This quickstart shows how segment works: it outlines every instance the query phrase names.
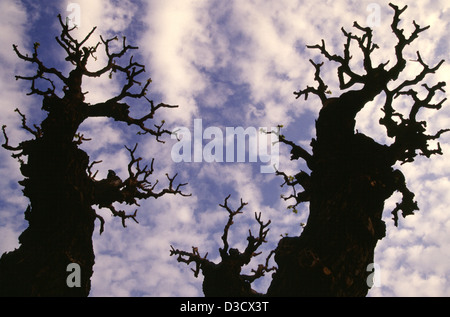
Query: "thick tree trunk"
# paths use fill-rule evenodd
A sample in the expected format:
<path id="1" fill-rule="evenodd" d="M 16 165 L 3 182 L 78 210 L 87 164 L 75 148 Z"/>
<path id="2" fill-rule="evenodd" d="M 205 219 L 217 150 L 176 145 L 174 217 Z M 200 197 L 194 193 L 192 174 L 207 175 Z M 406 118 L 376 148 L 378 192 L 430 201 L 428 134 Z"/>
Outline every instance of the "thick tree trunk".
<path id="1" fill-rule="evenodd" d="M 4 254 L 0 261 L 0 295 L 23 296 L 88 296 L 90 289 L 90 279 L 94 262 L 94 256 L 92 242 L 92 235 L 94 227 L 95 214 L 91 207 L 92 185 L 86 174 L 88 159 L 87 155 L 73 144 L 49 144 L 42 140 L 33 144 L 35 151 L 29 155 L 29 162 L 24 168 L 29 169 L 31 175 L 23 181 L 25 187 L 24 192 L 30 199 L 31 204 L 25 215 L 30 225 L 19 238 L 21 245 L 17 250 Z M 80 265 L 80 287 L 68 287 L 66 280 L 71 271 L 67 271 L 69 263 L 76 263 Z"/>
<path id="2" fill-rule="evenodd" d="M 23 154 L 28 156 L 28 161 L 21 166 L 21 171 L 25 178 L 21 183 L 24 187 L 24 195 L 30 199 L 30 205 L 25 213 L 25 218 L 29 223 L 29 227 L 19 236 L 20 248 L 3 255 L 0 260 L 0 295 L 7 296 L 88 296 L 90 289 L 90 278 L 93 272 L 94 258 L 92 239 L 94 227 L 95 213 L 91 206 L 93 201 L 93 181 L 87 174 L 89 159 L 86 153 L 79 149 L 73 139 L 80 120 L 75 114 L 78 110 L 74 104 L 62 102 L 54 107 L 59 111 L 51 111 L 42 124 L 43 132 L 42 137 L 22 143 Z M 66 280 L 73 271 L 67 266 L 73 262 L 79 265 L 80 271 L 73 270 L 74 274 L 80 274 L 80 279 L 74 275 L 69 285 Z M 48 98 L 44 100 L 44 105 L 49 102 Z"/>
<path id="3" fill-rule="evenodd" d="M 385 236 L 385 224 L 381 219 L 385 201 L 394 191 L 395 174 L 391 166 L 393 162 L 388 147 L 380 145 L 365 135 L 353 132 L 355 111 L 345 112 L 351 107 L 339 104 L 326 105 L 322 110 L 316 125 L 318 139 L 313 141 L 313 154 L 310 195 L 310 216 L 301 237 L 285 237 L 279 243 L 275 256 L 278 268 L 268 292 L 268 296 L 366 296 L 369 286 L 366 280 L 373 270 L 367 270 L 369 264 L 374 262 L 374 251 L 377 241 Z"/>
<path id="4" fill-rule="evenodd" d="M 301 236 L 296 238 L 284 238 L 280 241 L 276 254 L 275 259 L 278 264 L 278 269 L 267 295 L 273 296 L 365 296 L 368 290 L 367 279 L 370 272 L 366 272 L 368 265 L 373 262 L 374 249 L 378 239 L 384 236 L 384 224 L 381 219 L 385 197 L 379 189 L 373 188 L 375 180 L 366 174 L 355 174 L 346 179 L 329 171 L 321 175 L 311 174 L 313 184 L 316 188 L 313 192 L 310 205 L 310 214 L 307 225 Z M 330 181 L 335 178 L 339 181 Z"/>

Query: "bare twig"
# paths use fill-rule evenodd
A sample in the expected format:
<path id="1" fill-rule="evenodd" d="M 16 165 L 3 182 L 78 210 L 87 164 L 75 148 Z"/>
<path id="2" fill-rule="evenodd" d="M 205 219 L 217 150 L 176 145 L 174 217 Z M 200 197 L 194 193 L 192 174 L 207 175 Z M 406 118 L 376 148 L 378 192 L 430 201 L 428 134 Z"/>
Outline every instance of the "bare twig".
<path id="1" fill-rule="evenodd" d="M 223 234 L 221 238 L 223 242 L 223 248 L 219 249 L 220 253 L 222 257 L 223 258 L 227 257 L 228 247 L 229 249 L 228 240 L 228 232 L 230 228 L 233 223 L 233 219 L 235 215 L 242 213 L 242 211 L 241 211 L 246 204 L 248 203 L 244 203 L 242 200 L 238 209 L 234 211 L 228 205 L 228 199 L 229 199 L 231 195 L 228 195 L 225 199 L 224 204 L 219 204 L 219 207 L 220 206 L 228 211 L 229 215 L 229 217 L 226 225 L 225 226 Z"/>
<path id="2" fill-rule="evenodd" d="M 100 161 L 95 161 L 91 162 L 91 163 L 88 167 L 87 172 L 88 170 L 88 174 L 91 179 L 95 180 L 95 178 L 98 172 L 98 169 L 93 175 L 91 170 L 92 168 L 95 164 L 103 163 L 102 162 L 102 160 L 98 160 Z"/>
<path id="3" fill-rule="evenodd" d="M 303 95 L 305 96 L 305 100 L 307 100 L 309 93 L 312 93 L 318 96 L 321 100 L 323 103 L 327 99 L 326 95 L 328 87 L 323 81 L 321 77 L 320 76 L 320 68 L 323 64 L 323 62 L 318 64 L 314 63 L 311 59 L 310 62 L 315 68 L 315 74 L 314 78 L 319 84 L 317 88 L 311 87 L 308 86 L 306 89 L 295 92 L 293 93 L 296 95 L 296 99 L 297 99 Z"/>
<path id="4" fill-rule="evenodd" d="M 294 176 L 289 176 L 285 173 L 280 171 L 276 171 L 276 175 L 282 176 L 285 182 L 280 186 L 282 187 L 285 185 L 292 187 L 293 193 L 287 197 L 283 195 L 280 197 L 286 201 L 293 198 L 297 202 L 293 205 L 289 205 L 287 209 L 293 209 L 294 213 L 298 213 L 296 207 L 300 204 L 304 202 L 310 201 L 310 175 L 303 171 L 301 171 Z M 296 185 L 301 185 L 304 191 L 297 193 Z"/>
<path id="5" fill-rule="evenodd" d="M 181 251 L 177 249 L 175 249 L 171 244 L 170 256 L 177 255 L 178 255 L 177 260 L 179 262 L 185 263 L 189 265 L 191 262 L 195 262 L 196 266 L 196 268 L 194 269 L 190 269 L 194 272 L 194 276 L 197 278 L 200 271 L 202 269 L 206 266 L 215 266 L 215 264 L 206 259 L 208 254 L 207 252 L 204 257 L 200 256 L 199 252 L 197 247 L 192 247 L 192 252 Z"/>
<path id="6" fill-rule="evenodd" d="M 5 141 L 2 145 L 2 147 L 11 152 L 22 151 L 18 153 L 14 153 L 13 152 L 12 157 L 20 160 L 22 159 L 20 158 L 23 154 L 23 148 L 22 144 L 19 144 L 19 145 L 15 147 L 10 145 L 9 143 L 9 139 L 6 132 L 6 125 L 4 125 L 2 126 L 2 130 L 5 140 Z"/>
<path id="7" fill-rule="evenodd" d="M 278 137 L 278 141 L 277 142 L 283 143 L 288 145 L 291 146 L 291 160 L 297 160 L 301 158 L 306 162 L 308 167 L 312 169 L 313 162 L 313 158 L 311 154 L 302 147 L 289 140 L 288 141 L 282 133 L 281 135 L 281 131 L 282 125 L 279 125 L 277 130 L 275 131 L 273 130 L 264 132 L 267 134 L 274 134 Z"/>
<path id="8" fill-rule="evenodd" d="M 28 56 L 28 54 L 24 55 L 20 52 L 17 45 L 13 45 L 13 49 L 17 56 L 21 59 L 32 63 L 38 65 L 37 70 L 35 76 L 15 76 L 16 80 L 20 79 L 25 80 L 31 81 L 31 91 L 28 95 L 36 94 L 46 96 L 50 95 L 54 95 L 55 86 L 52 80 L 44 76 L 46 74 L 50 74 L 54 75 L 58 78 L 64 82 L 68 79 L 62 75 L 62 73 L 54 68 L 50 68 L 46 67 L 42 61 L 38 57 L 37 50 L 39 46 L 39 43 L 34 43 L 34 49 L 33 53 L 31 57 Z M 51 88 L 49 88 L 45 91 L 41 90 L 37 88 L 35 83 L 37 79 L 42 79 L 50 83 Z"/>

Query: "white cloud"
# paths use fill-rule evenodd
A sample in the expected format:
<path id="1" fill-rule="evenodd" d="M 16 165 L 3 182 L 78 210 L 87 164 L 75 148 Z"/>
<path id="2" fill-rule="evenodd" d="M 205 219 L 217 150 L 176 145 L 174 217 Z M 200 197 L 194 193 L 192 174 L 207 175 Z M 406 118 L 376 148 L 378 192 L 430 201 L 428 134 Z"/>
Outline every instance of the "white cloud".
<path id="1" fill-rule="evenodd" d="M 153 1 L 147 6 L 148 12 L 144 19 L 148 27 L 142 34 L 141 43 L 142 50 L 141 54 L 150 62 L 151 75 L 154 80 L 153 89 L 163 95 L 163 101 L 172 104 L 178 104 L 180 108 L 168 118 L 168 122 L 176 122 L 187 126 L 191 121 L 192 116 L 198 112 L 198 106 L 194 98 L 206 88 L 207 80 L 195 65 L 210 67 L 215 63 L 214 57 L 211 53 L 211 46 L 215 42 L 209 35 L 206 27 L 208 23 L 205 9 L 206 1 Z"/>

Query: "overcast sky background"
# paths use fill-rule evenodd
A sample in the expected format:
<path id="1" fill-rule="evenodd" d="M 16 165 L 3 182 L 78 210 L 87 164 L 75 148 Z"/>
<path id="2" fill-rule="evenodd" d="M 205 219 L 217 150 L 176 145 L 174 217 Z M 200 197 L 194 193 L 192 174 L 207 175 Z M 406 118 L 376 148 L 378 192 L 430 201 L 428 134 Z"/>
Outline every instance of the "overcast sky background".
<path id="1" fill-rule="evenodd" d="M 146 75 L 152 78 L 148 96 L 157 103 L 177 104 L 179 108 L 160 111 L 155 123 L 165 120 L 168 128 L 183 126 L 193 131 L 193 119 L 202 119 L 203 127 L 219 127 L 225 135 L 225 127 L 275 127 L 281 123 L 286 137 L 307 147 L 314 134 L 314 122 L 321 104 L 313 96 L 306 101 L 294 99 L 293 91 L 315 84 L 310 58 L 318 62 L 324 60 L 317 50 L 306 50 L 305 45 L 319 43 L 323 37 L 329 51 L 340 54 L 345 40 L 340 30 L 341 25 L 350 32 L 354 20 L 365 26 L 373 20 L 374 8 L 379 10 L 379 22 L 374 26 L 374 41 L 381 47 L 374 56 L 376 63 L 394 59 L 395 38 L 390 29 L 393 12 L 386 1 L 247 1 L 204 1 L 172 0 L 142 1 L 83 0 L 74 2 L 80 9 L 79 39 L 95 26 L 99 27 L 92 37 L 94 44 L 100 37 L 127 36 L 128 43 L 140 47 L 134 54 L 135 60 L 146 65 Z M 173 163 L 170 150 L 177 141 L 166 137 L 163 145 L 150 136 L 135 136 L 137 130 L 106 119 L 89 119 L 79 130 L 93 140 L 82 145 L 92 160 L 104 160 L 98 167 L 100 179 L 112 168 L 124 179 L 129 158 L 123 145 L 132 146 L 139 141 L 138 154 L 148 161 L 155 157 L 155 178 L 164 186 L 165 174 L 179 173 L 177 180 L 190 183 L 185 189 L 192 197 L 169 196 L 142 201 L 138 213 L 139 225 L 129 220 L 126 228 L 106 210 L 97 211 L 106 219 L 105 232 L 100 236 L 98 221 L 94 234 L 95 262 L 91 296 L 202 296 L 201 277 L 196 279 L 186 265 L 169 256 L 170 245 L 188 251 L 194 245 L 211 260 L 219 262 L 220 237 L 229 214 L 218 205 L 231 193 L 230 205 L 237 208 L 241 197 L 248 204 L 243 215 L 237 216 L 229 234 L 230 246 L 244 250 L 249 227 L 256 233 L 258 229 L 253 212 L 262 212 L 262 219 L 272 221 L 264 252 L 246 268 L 247 273 L 261 263 L 283 235 L 299 235 L 308 214 L 308 204 L 301 206 L 297 215 L 286 209 L 288 204 L 279 198 L 290 190 L 279 187 L 283 180 L 273 174 L 260 174 L 261 162 L 227 163 Z M 416 195 L 420 210 L 416 215 L 400 219 L 398 228 L 394 227 L 390 212 L 401 197 L 396 194 L 387 201 L 384 216 L 387 226 L 387 237 L 377 244 L 375 260 L 380 269 L 380 286 L 370 290 L 369 296 L 450 296 L 450 212 L 450 179 L 450 134 L 444 134 L 440 141 L 445 155 L 428 158 L 418 157 L 414 163 L 402 166 L 409 187 Z M 31 52 L 34 41 L 40 43 L 40 56 L 47 64 L 68 71 L 70 65 L 64 64 L 64 51 L 57 46 L 54 37 L 60 35 L 57 14 L 69 15 L 67 1 L 0 1 L 0 88 L 0 122 L 8 125 L 8 135 L 12 144 L 31 137 L 20 129 L 20 117 L 13 111 L 18 106 L 31 123 L 39 124 L 43 117 L 40 98 L 26 96 L 30 83 L 13 80 L 16 74 L 30 74 L 32 68 L 15 56 L 11 44 L 17 44 L 22 53 Z M 449 44 L 450 2 L 443 0 L 435 1 L 396 1 L 399 6 L 409 4 L 400 24 L 409 35 L 413 19 L 422 26 L 431 25 L 407 50 L 406 60 L 415 59 L 417 49 L 426 63 L 433 66 L 443 59 L 448 60 L 436 75 L 429 76 L 427 82 L 450 81 Z M 19 165 L 6 150 L 0 149 L 0 253 L 18 248 L 18 235 L 27 227 L 22 215 L 29 201 L 21 195 Z M 357 116 L 357 129 L 382 143 L 391 143 L 378 121 L 383 98 L 378 98 Z M 87 102 L 103 101 L 117 94 L 121 86 L 116 77 L 111 80 L 105 77 L 85 80 L 83 84 Z M 430 134 L 450 126 L 450 108 L 447 101 L 441 111 L 421 111 L 421 118 L 427 119 Z M 305 166 L 302 162 L 290 162 L 287 146 L 280 146 L 280 169 L 291 175 Z M 329 64 L 323 68 L 323 77 L 335 97 L 339 94 L 335 65 Z M 421 67 L 411 62 L 401 78 L 414 78 Z M 258 291 L 265 292 L 271 280 L 269 276 L 253 284 Z M 92 69 L 100 68 L 105 59 L 99 52 L 97 64 L 91 64 Z M 143 103 L 137 102 L 135 110 L 142 111 Z M 398 105 L 398 110 L 407 109 L 408 104 Z M 354 60 L 359 56 L 354 45 Z M 356 70 L 362 67 L 355 62 Z"/>

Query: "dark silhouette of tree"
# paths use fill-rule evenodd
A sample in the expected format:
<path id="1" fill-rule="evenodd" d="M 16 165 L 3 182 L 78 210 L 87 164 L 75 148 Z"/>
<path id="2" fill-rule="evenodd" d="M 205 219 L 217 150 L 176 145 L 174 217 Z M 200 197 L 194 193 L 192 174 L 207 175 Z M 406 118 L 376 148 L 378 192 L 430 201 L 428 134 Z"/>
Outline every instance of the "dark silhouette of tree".
<path id="1" fill-rule="evenodd" d="M 20 183 L 23 187 L 23 193 L 31 201 L 24 215 L 30 226 L 19 236 L 20 248 L 3 254 L 0 260 L 0 296 L 88 296 L 90 289 L 90 279 L 93 272 L 94 256 L 92 241 L 95 220 L 99 219 L 101 223 L 100 234 L 104 229 L 104 219 L 93 210 L 94 205 L 111 210 L 113 215 L 120 218 L 124 227 L 127 219 L 136 220 L 136 212 L 129 214 L 114 207 L 115 202 L 139 206 L 139 200 L 170 194 L 184 195 L 181 190 L 185 184 L 175 184 L 175 178 L 167 175 L 168 183 L 166 188 L 157 189 L 158 180 L 149 180 L 154 171 L 153 163 L 143 166 L 141 158 L 136 155 L 137 145 L 127 149 L 130 155 L 127 178 L 123 180 L 110 170 L 106 179 L 97 180 L 91 170 L 96 161 L 90 163 L 89 156 L 78 147 L 86 138 L 77 132 L 81 124 L 88 118 L 105 117 L 137 127 L 140 134 L 150 134 L 162 143 L 161 136 L 172 133 L 163 128 L 164 121 L 151 127 L 147 125 L 159 109 L 178 107 L 161 103 L 157 105 L 145 96 L 151 80 L 138 81 L 139 77 L 145 70 L 145 66 L 134 61 L 132 55 L 127 64 L 121 65 L 119 60 L 137 48 L 126 43 L 125 36 L 117 53 L 111 51 L 111 43 L 119 38 L 103 39 L 94 46 L 85 45 L 95 31 L 94 27 L 81 42 L 73 37 L 73 28 L 69 28 L 59 16 L 62 32 L 55 40 L 68 56 L 64 59 L 73 66 L 68 75 L 54 68 L 46 66 L 38 56 L 38 43 L 34 44 L 32 55 L 23 54 L 16 45 L 12 47 L 19 58 L 36 66 L 36 75 L 15 77 L 31 83 L 30 95 L 42 96 L 42 109 L 48 113 L 40 125 L 28 126 L 25 115 L 16 109 L 22 120 L 22 127 L 33 135 L 33 139 L 21 142 L 17 147 L 9 144 L 6 127 L 2 127 L 5 140 L 3 147 L 13 152 L 13 156 L 20 161 L 20 170 L 25 178 Z M 82 80 L 86 77 L 99 77 L 106 74 L 122 76 L 125 81 L 119 95 L 100 103 L 91 104 L 85 103 L 85 94 L 82 90 Z M 148 103 L 148 113 L 140 118 L 130 116 L 130 100 L 145 99 Z M 103 68 L 93 71 L 87 68 L 88 61 L 96 58 L 97 50 L 103 46 L 108 62 Z M 68 267 L 72 262 L 79 265 L 81 276 L 79 287 L 69 287 L 67 280 L 69 274 Z M 58 85 L 64 88 L 58 92 Z"/>
<path id="2" fill-rule="evenodd" d="M 438 142 L 435 149 L 430 148 L 429 141 L 435 140 L 450 129 L 443 129 L 432 135 L 426 134 L 426 121 L 418 121 L 417 115 L 422 108 L 440 109 L 446 98 L 433 105 L 433 99 L 438 92 L 444 93 L 445 82 L 440 82 L 432 86 L 422 84 L 426 91 L 422 99 L 415 88 L 428 74 L 435 73 L 444 61 L 432 67 L 426 64 L 418 51 L 416 61 L 423 68 L 414 78 L 398 83 L 397 79 L 407 64 L 403 52 L 428 27 L 421 27 L 414 21 L 414 29 L 408 37 L 399 26 L 400 17 L 407 7 L 400 8 L 390 3 L 394 13 L 391 28 L 398 41 L 395 47 L 395 61 L 372 65 L 372 55 L 378 47 L 372 40 L 372 29 L 355 23 L 356 35 L 341 28 L 346 39 L 343 55 L 332 55 L 326 48 L 324 39 L 320 44 L 307 47 L 318 51 L 328 60 L 338 64 L 337 72 L 341 91 L 359 84 L 361 89 L 344 91 L 339 97 L 329 97 L 328 87 L 320 75 L 322 64 L 309 60 L 315 69 L 314 79 L 319 85 L 294 92 L 297 98 L 315 95 L 320 98 L 322 105 L 316 124 L 316 138 L 311 141 L 312 153 L 286 139 L 277 130 L 279 141 L 291 146 L 291 160 L 303 159 L 311 172 L 300 171 L 293 177 L 277 171 L 284 179 L 284 184 L 293 187 L 293 194 L 285 199 L 295 199 L 292 208 L 308 200 L 310 211 L 308 220 L 300 237 L 283 237 L 276 248 L 251 276 L 241 275 L 242 266 L 247 265 L 265 239 L 269 223 L 263 224 L 260 214 L 256 219 L 260 225 L 259 237 L 249 235 L 247 249 L 243 252 L 228 247 L 227 234 L 234 216 L 242 211 L 244 202 L 235 212 L 227 206 L 227 198 L 222 206 L 231 214 L 222 237 L 224 247 L 220 249 L 221 263 L 215 264 L 201 256 L 197 248 L 191 252 L 181 251 L 173 247 L 169 254 L 178 256 L 177 261 L 196 264 L 195 275 L 202 271 L 204 276 L 203 291 L 206 296 L 261 296 L 251 289 L 251 282 L 270 271 L 276 270 L 266 296 L 365 296 L 369 288 L 369 279 L 368 265 L 374 262 L 374 250 L 378 241 L 384 237 L 386 228 L 382 215 L 385 200 L 398 190 L 402 195 L 402 200 L 392 212 L 396 227 L 400 211 L 403 217 L 411 215 L 419 208 L 413 194 L 407 187 L 402 172 L 393 168 L 395 162 L 406 163 L 413 162 L 417 154 L 429 157 L 434 154 L 443 154 Z M 371 138 L 355 130 L 355 119 L 358 112 L 377 96 L 384 94 L 385 100 L 383 107 L 384 116 L 378 122 L 385 127 L 388 136 L 394 140 L 390 146 L 377 143 Z M 350 48 L 354 43 L 362 51 L 364 74 L 355 73 L 350 66 L 351 57 Z M 412 105 L 408 115 L 395 111 L 394 103 L 399 96 L 410 97 Z M 268 260 L 273 254 L 278 267 L 269 269 Z"/>

